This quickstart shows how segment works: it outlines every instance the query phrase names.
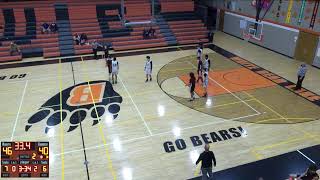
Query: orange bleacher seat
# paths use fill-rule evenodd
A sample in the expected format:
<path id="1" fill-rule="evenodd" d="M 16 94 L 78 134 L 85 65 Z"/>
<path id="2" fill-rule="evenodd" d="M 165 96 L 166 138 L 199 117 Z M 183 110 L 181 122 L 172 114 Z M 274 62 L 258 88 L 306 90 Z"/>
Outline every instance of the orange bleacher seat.
<path id="1" fill-rule="evenodd" d="M 60 56 L 60 52 L 47 52 L 49 53 L 44 53 L 44 58 L 56 57 Z"/>
<path id="2" fill-rule="evenodd" d="M 43 51 L 44 53 L 55 52 L 59 51 L 59 47 L 46 47 L 48 48 L 44 48 Z"/>
<path id="3" fill-rule="evenodd" d="M 117 10 L 107 10 L 106 9 L 105 14 L 108 16 L 112 15 L 110 16 L 114 15 L 118 15 L 119 13 L 119 11 Z"/>
<path id="4" fill-rule="evenodd" d="M 161 0 L 161 12 L 179 12 L 194 11 L 194 2 L 190 0 L 180 1 L 165 1 Z"/>
<path id="5" fill-rule="evenodd" d="M 92 49 L 78 49 L 74 51 L 76 52 L 75 53 L 76 55 L 87 54 L 93 53 Z"/>
<path id="6" fill-rule="evenodd" d="M 145 39 L 133 41 L 125 41 L 113 42 L 113 46 L 117 46 L 130 45 L 135 45 L 140 44 L 151 43 L 164 42 L 165 40 L 164 38 L 161 38 L 157 39 Z"/>
<path id="7" fill-rule="evenodd" d="M 158 43 L 143 44 L 133 45 L 119 46 L 115 46 L 114 49 L 117 50 L 121 51 L 125 50 L 138 49 L 151 48 L 156 47 L 167 46 L 167 43 L 165 42 L 160 42 Z"/>
<path id="8" fill-rule="evenodd" d="M 18 61 L 22 60 L 22 56 L 21 55 L 17 55 L 11 56 L 7 55 L 9 56 L 0 56 L 0 62 L 5 62 L 14 61 Z"/>
<path id="9" fill-rule="evenodd" d="M 186 22 L 189 23 L 202 23 L 202 21 L 200 20 L 189 20 L 187 21 L 169 21 L 168 24 L 170 25 L 181 24 L 185 24 Z"/>

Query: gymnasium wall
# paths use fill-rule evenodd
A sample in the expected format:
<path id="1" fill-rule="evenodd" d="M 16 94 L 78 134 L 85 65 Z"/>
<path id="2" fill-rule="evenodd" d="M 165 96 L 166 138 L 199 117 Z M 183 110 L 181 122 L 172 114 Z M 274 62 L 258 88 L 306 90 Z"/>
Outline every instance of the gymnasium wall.
<path id="1" fill-rule="evenodd" d="M 299 28 L 303 28 L 315 31 L 320 33 L 320 5 L 317 13 L 314 25 L 314 28 L 310 27 L 312 14 L 313 14 L 313 10 L 315 5 L 316 4 L 314 0 L 306 0 L 303 10 L 301 14 L 301 23 L 298 23 L 299 19 L 300 11 L 303 6 L 303 0 L 274 0 L 274 1 L 266 15 L 264 19 L 288 25 Z M 252 0 L 224 0 L 224 3 L 219 5 L 227 9 L 255 17 L 256 13 L 256 8 L 251 5 Z M 261 11 L 260 17 L 262 17 L 265 12 L 265 9 Z M 269 0 L 270 2 L 273 0 Z"/>
<path id="2" fill-rule="evenodd" d="M 293 57 L 295 52 L 296 45 L 296 41 L 298 37 L 299 33 L 299 31 L 295 29 L 273 24 L 267 22 L 263 22 L 263 40 L 260 42 L 256 40 L 252 39 L 248 41 L 267 48 L 285 55 L 291 57 Z M 250 18 L 233 13 L 227 12 L 226 11 L 224 18 L 224 27 L 223 31 L 229 34 L 233 35 L 237 37 L 242 38 L 242 29 L 240 29 L 240 20 L 250 19 Z"/>
<path id="3" fill-rule="evenodd" d="M 314 60 L 313 65 L 320 68 L 320 36 L 319 38 L 318 45 L 317 46 Z"/>
<path id="4" fill-rule="evenodd" d="M 296 59 L 305 62 L 313 62 L 313 65 L 320 68 L 320 8 L 314 0 L 274 0 L 266 14 L 266 9 L 263 9 L 260 15 L 261 19 L 265 13 L 265 17 L 262 22 L 264 23 L 263 30 L 263 43 L 255 40 L 250 40 L 251 42 L 288 56 L 295 58 L 299 49 L 297 42 L 303 41 L 302 32 L 311 34 L 319 37 L 313 48 L 313 52 L 309 52 L 310 57 L 303 59 Z M 243 37 L 240 27 L 240 20 L 245 19 L 250 17 L 255 18 L 256 14 L 256 8 L 251 4 L 252 0 L 213 0 L 212 2 L 205 1 L 206 5 L 215 7 L 222 10 L 226 10 L 223 16 L 224 18 L 222 25 L 225 32 L 241 38 Z M 312 28 L 312 15 L 315 19 L 314 23 Z M 316 7 L 318 7 L 318 11 L 316 11 Z M 270 3 L 273 0 L 269 0 Z"/>

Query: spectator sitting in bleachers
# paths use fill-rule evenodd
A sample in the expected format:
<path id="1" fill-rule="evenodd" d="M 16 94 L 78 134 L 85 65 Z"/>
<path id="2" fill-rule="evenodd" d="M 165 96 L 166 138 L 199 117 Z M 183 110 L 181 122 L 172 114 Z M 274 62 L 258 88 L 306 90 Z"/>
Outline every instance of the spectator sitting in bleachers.
<path id="1" fill-rule="evenodd" d="M 297 180 L 319 180 L 319 175 L 317 173 L 317 166 L 313 164 L 312 166 L 311 164 L 303 175 L 299 176 Z"/>
<path id="2" fill-rule="evenodd" d="M 74 42 L 75 40 L 76 45 L 79 45 L 80 43 L 80 35 L 79 35 L 76 33 L 73 37 Z"/>
<path id="3" fill-rule="evenodd" d="M 80 36 L 80 45 L 82 45 L 86 44 L 86 43 L 88 39 L 86 34 L 84 33 L 83 32 Z"/>
<path id="4" fill-rule="evenodd" d="M 147 39 L 149 37 L 149 33 L 147 29 L 144 29 L 143 32 L 143 39 Z"/>
<path id="5" fill-rule="evenodd" d="M 50 31 L 50 32 L 55 33 L 58 31 L 58 27 L 56 23 L 54 22 L 52 23 L 51 23 L 49 27 Z"/>
<path id="6" fill-rule="evenodd" d="M 10 55 L 11 57 L 14 53 L 18 53 L 16 54 L 20 55 L 21 51 L 17 44 L 15 42 L 11 42 L 10 45 Z"/>
<path id="7" fill-rule="evenodd" d="M 155 31 L 152 27 L 152 25 L 148 30 L 146 29 L 143 30 L 143 39 L 154 38 L 155 36 Z"/>
<path id="8" fill-rule="evenodd" d="M 92 47 L 94 55 L 94 59 L 96 59 L 97 61 L 98 57 L 97 54 L 99 46 L 100 47 L 104 48 L 103 47 L 103 45 L 101 45 L 101 44 L 96 41 L 98 40 L 94 40 L 92 43 Z"/>
<path id="9" fill-rule="evenodd" d="M 42 33 L 46 33 L 50 32 L 49 25 L 49 24 L 45 22 L 45 24 L 44 22 L 41 26 L 42 30 Z"/>
<path id="10" fill-rule="evenodd" d="M 155 30 L 151 27 L 153 26 L 151 26 L 148 32 L 149 36 L 149 37 L 154 38 L 155 36 Z"/>

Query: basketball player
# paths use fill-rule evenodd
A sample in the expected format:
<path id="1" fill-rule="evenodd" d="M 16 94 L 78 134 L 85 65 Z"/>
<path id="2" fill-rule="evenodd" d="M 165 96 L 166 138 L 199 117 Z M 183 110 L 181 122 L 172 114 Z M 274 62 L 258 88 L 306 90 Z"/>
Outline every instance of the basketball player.
<path id="1" fill-rule="evenodd" d="M 210 71 L 211 62 L 207 54 L 205 56 L 204 64 L 203 62 L 204 71 Z"/>
<path id="2" fill-rule="evenodd" d="M 197 69 L 198 67 L 197 72 L 198 76 L 197 83 L 198 83 L 200 79 L 203 84 L 203 76 L 202 78 L 203 74 L 202 75 L 203 71 L 202 73 L 203 68 L 203 64 L 200 57 L 198 57 L 198 64 Z"/>
<path id="3" fill-rule="evenodd" d="M 114 57 L 112 63 L 112 84 L 117 84 L 117 76 L 119 69 L 119 64 L 117 60 L 116 61 L 116 57 Z"/>
<path id="4" fill-rule="evenodd" d="M 191 97 L 189 101 L 193 101 L 195 99 L 194 95 L 195 85 L 196 82 L 194 81 L 196 81 L 194 73 L 190 72 L 189 76 L 190 74 L 189 86 L 188 84 L 190 91 L 190 95 Z"/>
<path id="5" fill-rule="evenodd" d="M 209 83 L 208 78 L 208 71 L 205 71 L 204 74 L 204 81 L 203 85 L 204 89 L 205 92 L 203 97 L 207 97 L 208 81 Z"/>
<path id="6" fill-rule="evenodd" d="M 200 61 L 202 59 L 202 55 L 203 49 L 201 45 L 199 44 L 198 48 L 197 49 L 197 58 L 200 58 Z"/>
<path id="7" fill-rule="evenodd" d="M 150 60 L 150 56 L 147 56 L 146 58 L 147 60 L 145 64 L 144 70 L 146 75 L 146 81 L 144 82 L 148 82 L 149 81 L 149 77 L 151 82 L 152 80 L 152 75 L 151 77 L 152 71 L 152 61 Z"/>
<path id="8" fill-rule="evenodd" d="M 109 78 L 109 82 L 111 78 L 112 68 L 112 59 L 110 55 L 109 54 L 106 58 L 106 65 L 108 68 Z"/>

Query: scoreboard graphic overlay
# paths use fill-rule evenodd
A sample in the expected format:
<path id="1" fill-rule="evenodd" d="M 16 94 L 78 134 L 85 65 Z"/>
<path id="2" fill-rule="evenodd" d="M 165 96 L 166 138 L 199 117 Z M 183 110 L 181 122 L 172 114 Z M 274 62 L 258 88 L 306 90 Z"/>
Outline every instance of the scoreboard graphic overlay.
<path id="1" fill-rule="evenodd" d="M 20 177 L 45 177 L 43 178 L 49 177 L 49 142 L 1 142 L 1 178 Z"/>

